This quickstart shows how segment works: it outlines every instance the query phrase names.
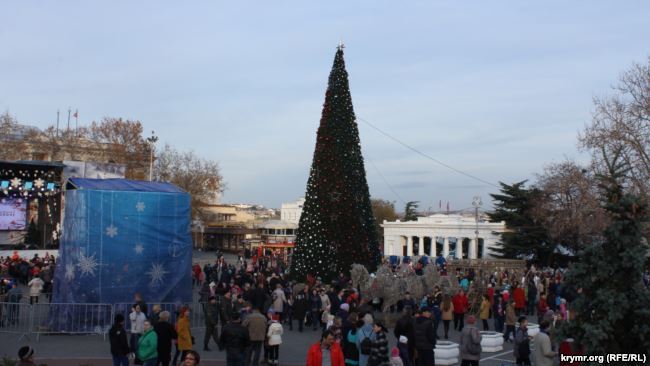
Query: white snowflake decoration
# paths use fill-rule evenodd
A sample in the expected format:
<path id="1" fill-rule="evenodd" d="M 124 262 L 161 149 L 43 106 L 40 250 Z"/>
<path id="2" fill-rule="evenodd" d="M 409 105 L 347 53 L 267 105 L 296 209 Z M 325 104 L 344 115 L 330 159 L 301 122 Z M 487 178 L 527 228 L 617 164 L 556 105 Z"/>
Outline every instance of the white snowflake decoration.
<path id="1" fill-rule="evenodd" d="M 143 253 L 144 249 L 143 245 L 140 243 L 136 243 L 136 244 L 134 248 L 134 252 L 135 250 L 136 254 L 141 255 Z"/>
<path id="2" fill-rule="evenodd" d="M 94 273 L 98 266 L 97 260 L 95 258 L 95 254 L 88 257 L 83 254 L 80 255 L 79 263 L 76 265 L 80 268 L 81 276 L 88 275 L 95 276 L 95 273 Z"/>
<path id="3" fill-rule="evenodd" d="M 136 205 L 136 210 L 139 212 L 144 212 L 144 211 L 146 207 L 144 202 L 138 202 Z"/>
<path id="4" fill-rule="evenodd" d="M 112 238 L 118 235 L 118 228 L 111 224 L 111 225 L 106 228 L 106 235 Z"/>
<path id="5" fill-rule="evenodd" d="M 21 179 L 14 177 L 11 181 L 11 185 L 14 189 L 15 188 L 19 187 L 21 183 Z"/>
<path id="6" fill-rule="evenodd" d="M 72 263 L 68 263 L 65 267 L 65 276 L 64 274 L 65 279 L 70 281 L 74 279 L 75 277 L 75 267 Z"/>
<path id="7" fill-rule="evenodd" d="M 45 182 L 43 179 L 39 178 L 34 181 L 34 186 L 39 189 L 42 188 Z"/>
<path id="8" fill-rule="evenodd" d="M 165 270 L 163 265 L 158 263 L 154 264 L 155 263 L 152 263 L 151 268 L 146 274 L 150 276 L 151 280 L 150 282 L 150 286 L 160 285 L 163 281 L 163 276 L 164 278 L 165 274 L 168 274 L 169 272 Z"/>

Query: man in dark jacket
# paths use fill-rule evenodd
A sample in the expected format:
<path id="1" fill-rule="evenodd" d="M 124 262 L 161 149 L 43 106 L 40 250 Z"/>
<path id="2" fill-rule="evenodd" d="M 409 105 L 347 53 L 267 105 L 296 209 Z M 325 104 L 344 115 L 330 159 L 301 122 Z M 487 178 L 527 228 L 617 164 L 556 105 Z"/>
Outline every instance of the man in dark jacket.
<path id="1" fill-rule="evenodd" d="M 296 294 L 293 306 L 293 313 L 294 317 L 298 322 L 298 328 L 299 332 L 303 332 L 303 325 L 304 321 L 308 308 L 308 303 L 304 289 Z"/>
<path id="2" fill-rule="evenodd" d="M 431 309 L 427 307 L 422 309 L 422 314 L 416 318 L 414 327 L 415 345 L 418 355 L 418 366 L 434 366 L 434 352 L 433 350 L 436 344 L 436 337 L 433 325 L 433 321 L 431 319 Z"/>
<path id="3" fill-rule="evenodd" d="M 404 308 L 402 317 L 397 321 L 394 329 L 394 333 L 395 337 L 399 340 L 401 335 L 407 337 L 407 342 L 409 357 L 410 361 L 414 359 L 415 347 L 414 324 L 414 320 L 412 314 L 412 308 L 408 306 Z M 409 365 L 403 365 L 406 366 L 411 366 Z"/>
<path id="4" fill-rule="evenodd" d="M 220 348 L 221 349 L 225 348 L 226 352 L 226 356 L 227 366 L 239 366 L 244 364 L 244 357 L 245 351 L 249 345 L 250 341 L 248 329 L 242 326 L 240 322 L 240 315 L 237 313 L 233 313 L 230 321 L 223 329 L 219 344 Z"/>
<path id="5" fill-rule="evenodd" d="M 128 366 L 129 362 L 128 355 L 130 351 L 129 345 L 127 340 L 126 331 L 124 328 L 124 323 L 125 317 L 121 314 L 117 314 L 115 317 L 115 321 L 109 332 L 110 348 L 111 354 L 113 358 L 113 363 L 122 366 Z"/>
<path id="6" fill-rule="evenodd" d="M 171 360 L 172 340 L 177 339 L 178 337 L 174 326 L 169 323 L 170 313 L 167 311 L 162 311 L 159 315 L 159 321 L 154 326 L 154 330 L 157 336 L 157 343 L 158 363 L 163 366 L 168 366 Z"/>
<path id="7" fill-rule="evenodd" d="M 216 296 L 209 296 L 209 302 L 204 306 L 205 314 L 205 322 L 206 328 L 204 338 L 204 351 L 211 351 L 208 347 L 211 336 L 218 346 L 218 331 L 217 327 L 219 318 L 219 310 L 217 305 Z"/>
<path id="8" fill-rule="evenodd" d="M 263 283 L 258 283 L 254 291 L 253 289 L 252 297 L 250 300 L 252 306 L 260 310 L 261 313 L 264 313 L 269 309 L 264 307 L 267 300 L 267 297 L 271 297 L 267 293 Z"/>

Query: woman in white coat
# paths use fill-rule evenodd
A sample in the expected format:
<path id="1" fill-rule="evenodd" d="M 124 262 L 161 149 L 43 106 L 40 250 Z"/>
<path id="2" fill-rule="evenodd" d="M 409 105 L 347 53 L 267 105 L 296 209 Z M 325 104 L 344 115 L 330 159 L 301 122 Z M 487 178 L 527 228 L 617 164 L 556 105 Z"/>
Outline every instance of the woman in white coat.
<path id="1" fill-rule="evenodd" d="M 269 325 L 267 332 L 267 341 L 269 348 L 269 358 L 268 363 L 271 365 L 278 365 L 279 351 L 279 347 L 282 342 L 283 327 L 279 321 L 278 315 L 274 315 Z"/>

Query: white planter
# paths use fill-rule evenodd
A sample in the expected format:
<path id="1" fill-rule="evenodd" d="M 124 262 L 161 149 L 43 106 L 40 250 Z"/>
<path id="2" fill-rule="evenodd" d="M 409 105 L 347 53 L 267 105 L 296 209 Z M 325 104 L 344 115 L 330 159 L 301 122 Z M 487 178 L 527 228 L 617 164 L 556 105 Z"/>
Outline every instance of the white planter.
<path id="1" fill-rule="evenodd" d="M 482 352 L 495 352 L 503 350 L 503 345 L 504 341 L 502 333 L 491 331 L 481 331 L 480 333 L 482 337 L 481 342 L 481 346 Z"/>
<path id="2" fill-rule="evenodd" d="M 459 344 L 449 341 L 437 341 L 434 350 L 435 365 L 450 365 L 455 364 L 459 362 Z"/>
<path id="3" fill-rule="evenodd" d="M 528 323 L 528 335 L 531 337 L 535 337 L 539 332 L 539 325 L 537 324 L 532 323 Z"/>

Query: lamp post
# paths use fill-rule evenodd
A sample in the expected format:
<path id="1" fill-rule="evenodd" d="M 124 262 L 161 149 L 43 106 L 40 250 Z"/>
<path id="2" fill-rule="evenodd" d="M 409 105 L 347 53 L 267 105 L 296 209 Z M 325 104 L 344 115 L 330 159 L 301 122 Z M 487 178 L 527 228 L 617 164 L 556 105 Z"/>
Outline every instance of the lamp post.
<path id="1" fill-rule="evenodd" d="M 155 136 L 155 133 L 152 129 L 152 133 L 151 137 L 147 138 L 146 140 L 150 145 L 150 164 L 149 177 L 149 181 L 152 181 L 153 167 L 153 156 L 154 152 L 155 144 L 158 140 L 158 136 Z"/>
<path id="2" fill-rule="evenodd" d="M 482 205 L 482 201 L 480 196 L 474 196 L 473 198 L 472 205 L 474 206 L 475 210 L 475 221 L 476 225 L 475 234 L 475 241 L 476 247 L 474 250 L 474 254 L 477 258 L 478 257 L 478 253 L 479 237 L 479 231 L 478 227 L 479 221 L 478 213 L 479 207 L 483 206 Z"/>

